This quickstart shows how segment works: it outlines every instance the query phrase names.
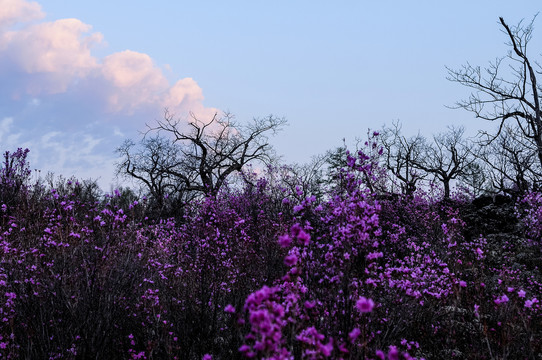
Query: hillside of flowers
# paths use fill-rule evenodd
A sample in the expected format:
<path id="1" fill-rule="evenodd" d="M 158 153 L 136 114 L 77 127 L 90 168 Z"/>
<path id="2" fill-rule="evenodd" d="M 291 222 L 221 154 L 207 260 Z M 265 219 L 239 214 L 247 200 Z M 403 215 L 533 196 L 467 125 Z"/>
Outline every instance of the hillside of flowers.
<path id="1" fill-rule="evenodd" d="M 384 196 L 367 186 L 379 182 L 383 172 L 378 163 L 379 152 L 369 150 L 347 155 L 346 167 L 336 174 L 324 197 L 304 193 L 302 187 L 286 188 L 268 173 L 236 186 L 226 186 L 217 195 L 192 199 L 173 217 L 156 216 L 147 198 L 128 196 L 120 189 L 98 199 L 77 179 L 62 179 L 50 184 L 32 180 L 24 149 L 4 154 L 0 177 L 0 359 L 464 359 L 542 359 L 542 194 L 534 193 L 515 199 L 505 197 L 476 200 L 461 192 L 444 201 L 438 189 L 420 189 L 409 195 Z"/>

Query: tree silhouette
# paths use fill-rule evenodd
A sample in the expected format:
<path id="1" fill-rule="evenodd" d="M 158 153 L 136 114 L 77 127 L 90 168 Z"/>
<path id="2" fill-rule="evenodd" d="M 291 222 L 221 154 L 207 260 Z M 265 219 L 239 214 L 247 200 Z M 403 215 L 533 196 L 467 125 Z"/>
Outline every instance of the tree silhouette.
<path id="1" fill-rule="evenodd" d="M 508 38 L 507 44 L 510 48 L 507 55 L 490 63 L 489 67 L 482 70 L 479 66 L 465 65 L 458 70 L 448 68 L 449 80 L 474 89 L 468 99 L 457 102 L 457 108 L 462 108 L 474 113 L 477 118 L 497 122 L 499 126 L 496 133 L 490 134 L 485 132 L 487 143 L 494 141 L 505 131 L 506 125 L 513 125 L 523 139 L 517 145 L 526 144 L 524 151 L 534 151 L 534 159 L 542 167 L 542 110 L 540 106 L 540 97 L 542 89 L 537 80 L 537 76 L 542 69 L 539 64 L 528 57 L 528 44 L 532 37 L 535 16 L 529 24 L 524 26 L 522 22 L 515 26 L 509 26 L 501 16 L 499 20 L 503 32 Z"/>
<path id="2" fill-rule="evenodd" d="M 271 116 L 253 121 L 245 125 L 237 125 L 229 115 L 219 118 L 217 114 L 208 122 L 203 122 L 191 114 L 191 120 L 187 123 L 175 118 L 166 110 L 164 119 L 157 122 L 155 127 L 150 126 L 138 148 L 133 141 L 128 141 L 117 150 L 122 159 L 117 165 L 118 173 L 132 177 L 146 186 L 151 194 L 160 198 L 170 193 L 188 192 L 214 196 L 224 184 L 229 175 L 242 170 L 245 165 L 256 161 L 269 162 L 274 155 L 268 140 L 267 133 L 275 134 L 287 122 L 283 119 Z M 149 133 L 155 133 L 156 137 L 148 138 Z"/>

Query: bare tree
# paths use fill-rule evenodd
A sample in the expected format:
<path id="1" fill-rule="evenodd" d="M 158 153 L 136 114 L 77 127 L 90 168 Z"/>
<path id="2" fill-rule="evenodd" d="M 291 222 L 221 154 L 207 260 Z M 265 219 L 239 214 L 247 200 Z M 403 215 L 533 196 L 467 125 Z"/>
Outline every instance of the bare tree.
<path id="1" fill-rule="evenodd" d="M 146 185 L 152 193 L 162 197 L 162 191 L 169 188 L 175 191 L 184 191 L 214 196 L 224 184 L 230 174 L 241 171 L 245 165 L 255 161 L 267 162 L 271 160 L 273 153 L 267 137 L 268 133 L 274 134 L 287 123 L 284 119 L 271 116 L 261 119 L 254 119 L 251 123 L 244 125 L 237 125 L 229 115 L 219 118 L 217 114 L 208 122 L 203 122 L 191 114 L 192 119 L 187 123 L 175 118 L 166 110 L 164 119 L 157 122 L 156 126 L 149 126 L 139 150 L 134 152 L 134 144 L 129 142 L 119 149 L 122 160 L 118 165 L 119 173 L 133 177 Z M 155 138 L 145 138 L 152 133 L 157 134 Z"/>
<path id="2" fill-rule="evenodd" d="M 476 156 L 472 151 L 473 145 L 470 141 L 464 138 L 464 127 L 457 128 L 450 127 L 448 132 L 437 135 L 433 137 L 433 143 L 426 143 L 423 150 L 423 155 L 414 160 L 414 167 L 432 175 L 444 185 L 444 199 L 450 198 L 450 185 L 452 180 L 471 175 L 473 170 L 473 166 L 476 162 Z"/>
<path id="3" fill-rule="evenodd" d="M 497 193 L 506 193 L 513 196 L 522 195 L 532 189 L 538 188 L 541 171 L 537 161 L 537 150 L 532 146 L 534 145 L 518 134 L 522 133 L 517 128 L 510 126 L 504 126 L 499 136 L 487 146 L 481 146 L 478 156 L 485 164 L 487 176 L 492 188 L 492 192 Z"/>
<path id="4" fill-rule="evenodd" d="M 392 128 L 383 127 L 380 140 L 384 150 L 384 164 L 400 184 L 402 195 L 412 195 L 417 188 L 417 184 L 428 176 L 432 176 L 443 184 L 444 190 L 444 198 L 449 198 L 452 180 L 465 178 L 473 175 L 476 164 L 476 158 L 472 143 L 464 137 L 464 128 L 449 128 L 448 132 L 436 135 L 431 142 L 419 134 L 408 138 L 401 134 L 401 126 L 399 122 L 394 122 Z"/>
<path id="5" fill-rule="evenodd" d="M 137 144 L 131 140 L 127 140 L 116 150 L 122 160 L 117 163 L 117 175 L 121 175 L 129 177 L 135 180 L 145 187 L 158 209 L 162 208 L 167 198 L 171 199 L 175 197 L 181 199 L 186 193 L 186 186 L 184 182 L 180 182 L 172 173 L 172 171 L 180 172 L 184 165 L 180 155 L 180 149 L 171 140 L 157 136 L 153 137 L 145 137 Z M 186 174 L 193 178 L 195 174 Z"/>
<path id="6" fill-rule="evenodd" d="M 286 189 L 288 189 L 288 193 L 295 197 L 300 201 L 301 201 L 311 196 L 315 196 L 317 200 L 322 200 L 327 194 L 326 187 L 328 184 L 325 177 L 325 167 L 327 159 L 325 155 L 319 155 L 312 158 L 310 162 L 302 164 L 296 164 L 298 163 L 283 166 L 279 169 L 281 185 Z"/>
<path id="7" fill-rule="evenodd" d="M 415 165 L 421 162 L 426 141 L 420 134 L 407 138 L 401 134 L 401 124 L 395 121 L 392 128 L 384 127 L 380 135 L 380 140 L 384 150 L 384 163 L 386 167 L 400 183 L 401 193 L 405 195 L 412 195 L 416 189 L 417 183 L 425 177 L 425 174 Z M 396 182 L 392 180 L 392 185 Z"/>
<path id="8" fill-rule="evenodd" d="M 465 191 L 465 194 L 469 194 L 475 198 L 492 192 L 492 188 L 490 186 L 490 181 L 491 183 L 489 172 L 487 165 L 480 157 L 480 149 L 477 144 L 472 144 L 476 146 L 475 152 L 477 159 L 470 164 L 468 172 L 460 176 L 460 184 L 458 184 L 461 189 Z"/>
<path id="9" fill-rule="evenodd" d="M 448 68 L 449 80 L 474 89 L 469 98 L 457 103 L 457 107 L 473 112 L 477 118 L 499 123 L 498 131 L 494 134 L 486 134 L 488 142 L 495 141 L 501 134 L 507 123 L 511 122 L 527 142 L 529 148 L 534 148 L 538 164 L 542 166 L 542 111 L 540 107 L 540 96 L 542 89 L 536 80 L 541 69 L 540 65 L 529 58 L 527 51 L 528 44 L 532 37 L 533 25 L 536 15 L 531 22 L 525 26 L 521 22 L 516 26 L 509 26 L 501 16 L 499 20 L 503 33 L 507 36 L 510 49 L 507 55 L 491 63 L 488 68 L 482 69 L 478 66 L 465 65 L 458 70 Z"/>

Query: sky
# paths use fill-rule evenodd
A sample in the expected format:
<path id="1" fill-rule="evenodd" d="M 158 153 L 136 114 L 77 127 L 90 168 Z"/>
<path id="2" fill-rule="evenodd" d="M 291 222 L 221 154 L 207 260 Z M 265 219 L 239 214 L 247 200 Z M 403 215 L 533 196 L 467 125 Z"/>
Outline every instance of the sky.
<path id="1" fill-rule="evenodd" d="M 146 127 L 161 119 L 166 108 L 180 119 L 185 119 L 190 111 L 203 120 L 210 119 L 215 112 L 231 112 L 240 123 L 271 115 L 287 118 L 288 126 L 270 141 L 285 163 L 305 163 L 318 154 L 364 137 L 368 130 L 401 121 L 405 136 L 420 133 L 428 137 L 446 130 L 448 126 L 464 126 L 468 135 L 489 126 L 469 113 L 448 107 L 469 95 L 469 90 L 447 80 L 446 67 L 457 68 L 466 63 L 484 66 L 509 51 L 497 18 L 501 16 L 512 26 L 523 19 L 528 23 L 541 9 L 539 0 L 523 1 L 389 1 L 342 0 L 334 1 L 235 1 L 136 1 L 0 0 L 0 151 L 29 147 L 30 168 L 78 179 L 96 179 L 105 191 L 124 182 L 114 177 L 115 149 L 127 139 L 139 140 Z M 532 56 L 538 56 L 536 49 L 542 49 L 542 17 L 538 17 L 530 47 Z"/>

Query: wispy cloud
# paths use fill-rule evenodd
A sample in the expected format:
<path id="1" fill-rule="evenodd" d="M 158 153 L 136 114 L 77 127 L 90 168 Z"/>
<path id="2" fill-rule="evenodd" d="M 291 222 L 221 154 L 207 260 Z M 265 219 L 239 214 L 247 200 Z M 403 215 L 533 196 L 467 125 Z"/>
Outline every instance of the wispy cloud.
<path id="1" fill-rule="evenodd" d="M 63 173 L 66 169 L 79 175 L 94 170 L 97 176 L 111 177 L 103 171 L 105 161 L 114 161 L 113 151 L 119 140 L 119 135 L 125 134 L 129 136 L 142 128 L 146 122 L 159 118 L 165 108 L 180 116 L 192 111 L 203 119 L 212 117 L 216 109 L 203 107 L 203 91 L 192 78 L 184 78 L 171 85 L 161 69 L 148 54 L 129 50 L 113 53 L 103 58 L 98 58 L 92 54 L 93 48 L 104 43 L 104 35 L 92 31 L 92 26 L 77 19 L 60 19 L 50 22 L 43 21 L 45 14 L 39 3 L 22 0 L 0 0 L 0 98 L 0 120 L 0 136 L 5 147 L 4 139 L 18 140 L 25 143 L 31 143 L 31 159 L 38 163 L 32 166 L 51 165 L 54 172 Z"/>
<path id="2" fill-rule="evenodd" d="M 10 146 L 15 146 L 20 138 L 21 134 L 12 132 L 13 118 L 9 117 L 0 120 L 0 143 Z"/>

